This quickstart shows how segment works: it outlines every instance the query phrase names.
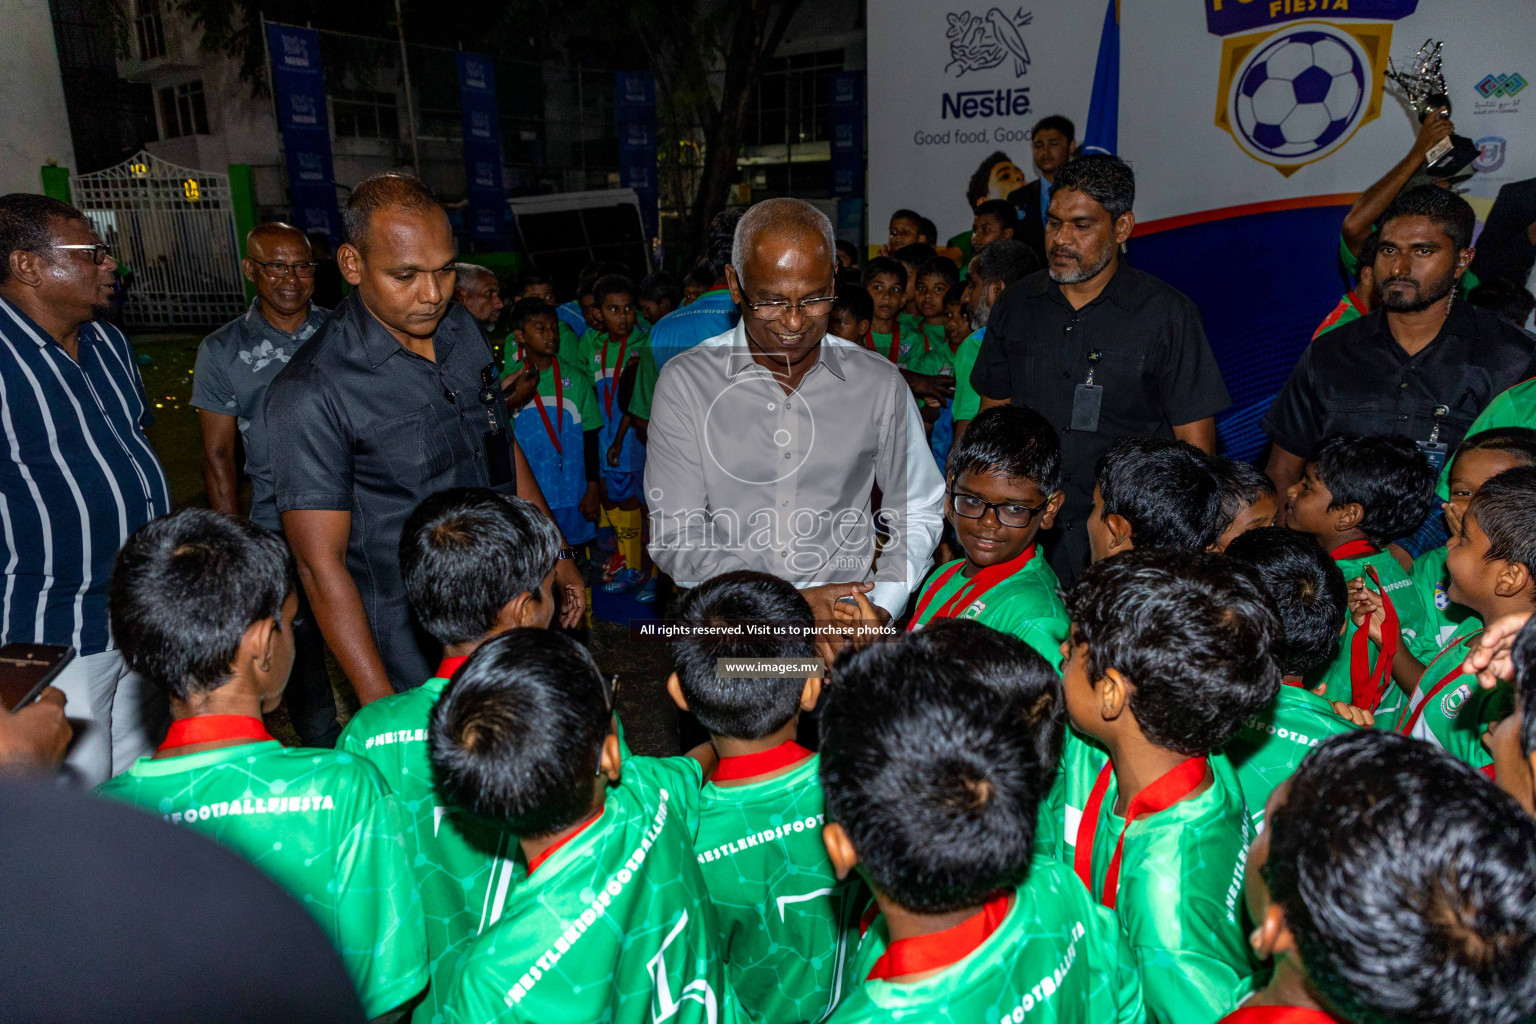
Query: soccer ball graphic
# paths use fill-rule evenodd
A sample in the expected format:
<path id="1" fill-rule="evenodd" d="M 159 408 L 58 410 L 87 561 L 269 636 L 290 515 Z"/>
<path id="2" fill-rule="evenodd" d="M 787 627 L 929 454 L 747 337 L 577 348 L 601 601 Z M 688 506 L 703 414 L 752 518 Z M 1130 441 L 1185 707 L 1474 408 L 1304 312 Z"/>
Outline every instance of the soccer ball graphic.
<path id="1" fill-rule="evenodd" d="M 1256 48 L 1234 81 L 1231 111 L 1239 142 L 1258 159 L 1280 163 L 1303 163 L 1323 157 L 1347 140 L 1365 108 L 1369 82 L 1369 64 L 1355 39 L 1329 26 L 1311 25 L 1281 31 Z"/>

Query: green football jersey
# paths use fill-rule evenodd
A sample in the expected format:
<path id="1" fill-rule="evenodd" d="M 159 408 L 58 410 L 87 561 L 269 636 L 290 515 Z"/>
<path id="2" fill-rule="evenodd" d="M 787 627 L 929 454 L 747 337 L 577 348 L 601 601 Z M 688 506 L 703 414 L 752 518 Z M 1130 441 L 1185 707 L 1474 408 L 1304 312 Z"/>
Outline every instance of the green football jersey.
<path id="1" fill-rule="evenodd" d="M 1427 617 L 1426 631 L 1438 650 L 1451 641 L 1457 630 L 1468 620 L 1476 620 L 1474 613 L 1462 605 L 1452 602 L 1448 596 L 1449 578 L 1446 564 L 1447 548 L 1442 546 L 1426 552 L 1415 559 L 1410 575 Z"/>
<path id="2" fill-rule="evenodd" d="M 1493 398 L 1476 418 L 1466 432 L 1467 437 L 1483 431 L 1505 427 L 1517 427 L 1536 428 L 1536 378 L 1512 386 Z M 1447 460 L 1439 477 L 1438 494 L 1441 500 L 1449 500 L 1449 476 L 1452 460 Z"/>
<path id="3" fill-rule="evenodd" d="M 452 807 L 434 784 L 427 739 L 428 718 L 456 665 L 447 664 L 444 673 L 421 686 L 365 705 L 354 715 L 340 736 L 338 747 L 373 762 L 397 798 L 404 816 L 406 849 L 419 891 L 425 920 L 430 989 L 411 1017 L 418 1024 L 436 1024 L 444 1020 L 444 1001 L 458 963 L 472 939 L 501 916 L 508 894 L 524 875 L 516 838 Z"/>
<path id="4" fill-rule="evenodd" d="M 930 357 L 931 345 L 919 327 L 910 326 L 904 322 L 899 325 L 899 339 L 895 362 L 901 368 L 923 373 L 937 373 L 937 370 L 923 369 Z M 889 333 L 872 333 L 867 335 L 862 343 L 883 357 L 890 359 L 893 335 Z"/>
<path id="5" fill-rule="evenodd" d="M 1128 1024 L 1145 1020 L 1141 981 L 1133 958 L 1111 913 L 1093 902 L 1069 868 L 1048 857 L 1036 857 L 1003 922 L 972 953 L 934 973 L 910 982 L 865 980 L 832 1016 L 833 1024 L 872 1024 L 885 1021 L 934 1022 L 1012 1022 Z M 859 966 L 866 972 L 891 943 L 884 916 L 875 918 L 860 949 Z"/>
<path id="6" fill-rule="evenodd" d="M 1482 625 L 1474 619 L 1462 624 L 1451 641 L 1428 665 L 1394 725 L 1397 732 L 1430 742 L 1475 768 L 1482 769 L 1492 766 L 1492 758 L 1481 742 L 1488 725 L 1514 713 L 1514 690 L 1507 681 L 1491 689 L 1482 689 L 1475 677 L 1464 676 L 1460 668 L 1475 640 L 1482 632 Z"/>
<path id="7" fill-rule="evenodd" d="M 1357 728 L 1354 724 L 1336 713 L 1327 699 L 1308 692 L 1299 685 L 1282 685 L 1273 705 L 1265 713 L 1249 718 L 1225 747 L 1224 752 L 1235 770 L 1250 817 L 1256 831 L 1262 827 L 1265 804 L 1273 790 L 1293 774 L 1309 750 L 1327 737 Z"/>
<path id="8" fill-rule="evenodd" d="M 160 814 L 165 821 L 186 825 L 237 851 L 287 889 L 310 912 L 334 942 L 370 1018 L 397 1007 L 421 991 L 429 978 L 421 902 L 408 863 L 401 808 L 372 764 L 343 751 L 285 747 L 269 739 L 160 759 L 140 758 L 126 772 L 98 786 L 98 793 Z"/>
<path id="9" fill-rule="evenodd" d="M 696 850 L 699 867 L 715 908 L 729 982 L 741 1004 L 754 1020 L 775 1024 L 822 1020 L 841 999 L 842 968 L 851 938 L 857 938 L 858 915 L 865 905 L 855 876 L 839 883 L 822 842 L 823 798 L 818 776 L 819 757 L 813 755 L 782 775 L 728 786 L 709 784 L 703 788 Z"/>
<path id="10" fill-rule="evenodd" d="M 473 941 L 449 997 L 448 1019 L 459 1024 L 524 1021 L 551 1024 L 600 1021 L 616 1024 L 732 1024 L 740 1015 L 727 984 L 714 912 L 692 848 L 692 829 L 696 827 L 702 778 L 698 763 L 686 758 L 653 759 L 636 757 L 623 763 L 620 783 L 608 788 L 601 816 L 555 852 L 510 893 L 502 918 Z"/>
<path id="11" fill-rule="evenodd" d="M 1419 593 L 1409 575 L 1387 550 L 1376 550 L 1362 556 L 1341 558 L 1337 560 L 1346 582 L 1363 577 L 1369 582 L 1366 567 L 1372 567 L 1379 577 L 1382 589 L 1392 602 L 1398 616 L 1401 641 L 1422 662 L 1432 657 L 1436 648 L 1432 647 L 1433 627 Z M 1353 703 L 1351 672 L 1353 641 L 1357 628 L 1351 618 L 1346 617 L 1346 624 L 1338 652 L 1324 669 L 1308 675 L 1304 682 L 1309 690 L 1327 682 L 1327 700 Z M 1402 705 L 1403 691 L 1389 679 L 1377 707 L 1365 709 L 1375 712 L 1378 724 L 1389 724 Z M 1370 669 L 1377 666 L 1381 649 L 1373 642 L 1367 641 Z"/>
<path id="12" fill-rule="evenodd" d="M 1235 770 L 1223 755 L 1213 753 L 1208 760 L 1214 782 L 1207 790 L 1129 823 L 1114 811 L 1118 788 L 1112 776 L 1093 833 L 1091 894 L 1100 895 L 1118 838 L 1125 833 L 1114 911 L 1138 965 L 1149 1020 L 1161 1024 L 1210 1024 L 1238 1005 L 1252 990 L 1253 965 L 1242 898 L 1243 876 L 1252 830 Z M 1063 849 L 1070 865 L 1087 800 L 1104 762 L 1100 748 L 1076 740 L 1070 733 L 1063 755 L 1067 802 Z"/>
<path id="13" fill-rule="evenodd" d="M 587 369 L 587 353 L 579 338 L 564 321 L 559 321 L 559 338 L 557 357 L 564 366 L 583 369 L 590 378 L 590 373 Z M 514 337 L 509 334 L 504 343 L 502 376 L 508 376 L 521 370 L 523 362 L 522 356 Z"/>
<path id="14" fill-rule="evenodd" d="M 1070 623 L 1059 593 L 1059 581 L 1045 557 L 1032 547 L 1033 554 L 1018 571 L 975 597 L 954 613 L 953 617 L 973 619 L 1000 632 L 1010 634 L 1026 642 L 1059 671 L 1061 662 L 1060 645 L 1068 635 Z M 972 581 L 955 567 L 965 564 L 963 558 L 937 567 L 920 588 L 916 614 L 910 628 L 917 629 L 927 625 L 939 610 Z"/>
<path id="15" fill-rule="evenodd" d="M 964 340 L 954 354 L 953 361 L 955 384 L 955 393 L 952 406 L 952 415 L 955 422 L 970 421 L 979 413 L 980 397 L 971 384 L 971 375 L 980 350 L 985 328 L 975 331 Z"/>

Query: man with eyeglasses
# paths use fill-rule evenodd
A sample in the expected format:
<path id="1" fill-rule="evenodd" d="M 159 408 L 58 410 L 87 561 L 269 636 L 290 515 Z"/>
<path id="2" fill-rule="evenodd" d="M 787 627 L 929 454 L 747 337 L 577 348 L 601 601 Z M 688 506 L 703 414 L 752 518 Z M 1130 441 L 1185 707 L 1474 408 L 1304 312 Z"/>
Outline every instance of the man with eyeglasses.
<path id="1" fill-rule="evenodd" d="M 447 215 L 426 186 L 408 174 L 386 173 L 364 179 L 350 193 L 342 217 L 346 241 L 337 251 L 338 264 L 353 291 L 272 382 L 265 402 L 277 507 L 311 605 L 326 642 L 364 704 L 429 679 L 441 649 L 412 616 L 398 559 L 401 530 L 408 515 L 427 496 L 450 487 L 475 486 L 516 494 L 548 514 L 542 493 L 511 433 L 492 349 L 470 312 L 452 302 L 457 252 Z M 585 588 L 567 547 L 555 568 L 562 626 L 576 626 L 585 608 Z"/>
<path id="2" fill-rule="evenodd" d="M 132 349 L 122 332 L 105 321 L 115 305 L 114 257 L 79 210 L 49 197 L 16 193 L 0 197 L 0 428 L 4 434 L 0 468 L 0 563 L 4 564 L 0 641 L 70 645 L 78 654 L 53 684 L 67 699 L 65 712 L 76 733 L 62 768 L 69 781 L 90 787 L 129 767 L 135 757 L 152 752 L 169 720 L 164 698 L 127 668 L 108 631 L 108 579 L 118 549 L 136 528 L 170 510 L 166 477 L 143 429 L 152 419 Z M 55 733 L 70 728 L 58 716 L 18 714 L 8 725 Z"/>
<path id="3" fill-rule="evenodd" d="M 244 450 L 244 469 L 251 483 L 250 519 L 274 533 L 283 529 L 275 498 L 264 405 L 269 384 L 330 315 L 313 302 L 317 266 L 309 239 L 295 227 L 281 222 L 267 222 L 249 231 L 242 270 L 257 292 L 248 310 L 204 339 L 197 350 L 191 405 L 197 409 L 203 447 L 202 472 L 210 507 L 237 517 L 241 513 L 235 452 L 237 435 Z M 294 670 L 284 696 L 296 732 L 305 747 L 333 747 L 339 734 L 334 697 L 325 664 L 323 641 L 301 592 L 301 607 L 294 626 L 296 653 Z"/>
<path id="4" fill-rule="evenodd" d="M 898 617 L 924 574 L 940 531 L 943 488 L 915 404 L 898 368 L 880 355 L 826 333 L 834 296 L 834 238 L 827 217 L 799 199 L 769 199 L 750 208 L 737 223 L 726 279 L 743 316 L 734 328 L 671 357 L 660 372 L 652 405 L 645 488 L 653 524 L 650 550 L 655 563 L 683 586 L 694 586 L 725 571 L 747 569 L 770 572 L 800 586 L 818 620 L 832 620 L 834 602 L 865 593 L 882 619 Z M 877 486 L 881 494 L 878 515 L 871 504 Z"/>

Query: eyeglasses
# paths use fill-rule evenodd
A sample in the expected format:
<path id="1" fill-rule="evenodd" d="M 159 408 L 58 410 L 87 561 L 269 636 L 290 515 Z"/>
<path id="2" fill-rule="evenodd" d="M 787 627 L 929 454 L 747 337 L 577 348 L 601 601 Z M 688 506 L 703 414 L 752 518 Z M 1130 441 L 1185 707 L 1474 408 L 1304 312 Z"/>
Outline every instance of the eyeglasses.
<path id="1" fill-rule="evenodd" d="M 93 265 L 100 266 L 110 257 L 114 257 L 112 245 L 105 243 L 95 243 L 93 244 L 55 244 L 50 247 L 59 250 L 90 251 Z"/>
<path id="2" fill-rule="evenodd" d="M 792 309 L 800 310 L 805 316 L 816 318 L 827 316 L 831 312 L 836 296 L 822 296 L 797 301 L 777 300 L 743 303 L 759 319 L 765 321 L 773 321 L 781 319 Z"/>
<path id="3" fill-rule="evenodd" d="M 266 262 L 258 260 L 252 257 L 247 257 L 254 263 L 263 268 L 265 275 L 274 280 L 279 280 L 291 273 L 298 279 L 309 279 L 314 277 L 319 262 L 308 262 L 292 264 L 276 262 Z"/>
<path id="4" fill-rule="evenodd" d="M 1026 528 L 1034 516 L 1043 511 L 1049 504 L 1049 499 L 1041 505 L 1034 507 L 1013 503 L 990 503 L 976 496 L 952 490 L 949 494 L 952 506 L 956 514 L 964 518 L 976 520 L 982 519 L 988 510 L 992 511 L 1001 525 L 1012 528 Z"/>

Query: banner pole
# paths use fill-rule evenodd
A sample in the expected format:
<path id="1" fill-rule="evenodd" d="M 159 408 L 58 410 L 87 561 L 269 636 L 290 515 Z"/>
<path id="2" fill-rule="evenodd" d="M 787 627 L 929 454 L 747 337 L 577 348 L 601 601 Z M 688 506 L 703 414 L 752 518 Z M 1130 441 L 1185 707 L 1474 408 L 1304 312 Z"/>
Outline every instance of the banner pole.
<path id="1" fill-rule="evenodd" d="M 409 125 L 413 169 L 416 176 L 420 177 L 421 169 L 414 106 L 408 62 L 408 57 L 403 28 L 403 17 L 401 9 L 401 0 L 395 0 L 394 4 L 397 17 L 397 33 L 399 42 L 408 121 Z"/>

